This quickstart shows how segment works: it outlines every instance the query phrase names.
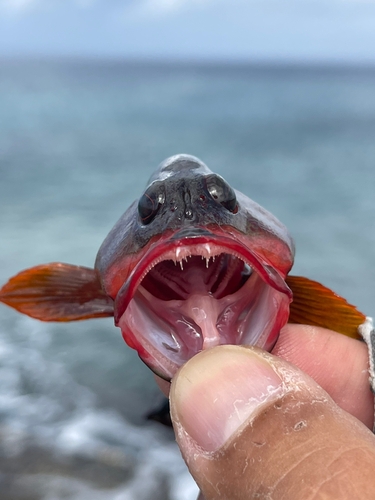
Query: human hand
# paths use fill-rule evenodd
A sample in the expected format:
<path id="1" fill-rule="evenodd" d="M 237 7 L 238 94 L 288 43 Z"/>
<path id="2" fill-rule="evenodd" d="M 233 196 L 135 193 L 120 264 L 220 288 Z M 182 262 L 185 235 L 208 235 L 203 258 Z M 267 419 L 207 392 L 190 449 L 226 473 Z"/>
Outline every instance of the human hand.
<path id="1" fill-rule="evenodd" d="M 174 378 L 171 391 L 171 412 L 178 443 L 193 476 L 208 500 L 233 500 L 259 498 L 298 500 L 307 498 L 344 499 L 375 498 L 375 436 L 352 415 L 368 426 L 372 425 L 373 400 L 368 383 L 366 345 L 320 328 L 288 325 L 282 332 L 273 353 L 297 364 L 316 379 L 339 405 L 338 407 L 324 390 L 304 373 L 284 360 L 254 348 L 223 346 L 202 352 L 187 363 Z"/>

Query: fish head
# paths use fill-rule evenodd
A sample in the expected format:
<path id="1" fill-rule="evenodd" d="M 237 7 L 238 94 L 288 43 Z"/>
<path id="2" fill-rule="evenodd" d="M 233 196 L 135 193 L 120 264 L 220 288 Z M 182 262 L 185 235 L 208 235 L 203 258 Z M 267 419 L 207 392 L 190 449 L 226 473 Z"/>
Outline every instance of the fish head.
<path id="1" fill-rule="evenodd" d="M 105 291 L 114 301 L 115 322 L 128 345 L 137 350 L 140 357 L 155 373 L 169 381 L 181 365 L 201 350 L 221 344 L 239 344 L 256 345 L 268 351 L 272 348 L 283 325 L 287 322 L 292 294 L 284 280 L 293 263 L 294 243 L 286 228 L 271 214 L 241 193 L 235 190 L 220 176 L 214 173 L 198 158 L 188 155 L 176 155 L 164 161 L 150 179 L 147 188 L 139 199 L 131 205 L 107 236 L 97 255 L 96 264 Z"/>

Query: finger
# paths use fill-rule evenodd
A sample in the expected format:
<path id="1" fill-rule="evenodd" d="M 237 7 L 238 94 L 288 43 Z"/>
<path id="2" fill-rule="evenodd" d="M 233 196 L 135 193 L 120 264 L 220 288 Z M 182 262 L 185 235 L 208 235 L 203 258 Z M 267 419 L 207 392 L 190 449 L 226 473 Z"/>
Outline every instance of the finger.
<path id="1" fill-rule="evenodd" d="M 368 356 L 366 344 L 329 330 L 313 326 L 288 324 L 281 330 L 279 338 L 271 354 L 279 356 L 294 364 L 314 379 L 322 388 L 326 390 L 339 406 L 363 422 L 367 426 L 372 429 L 374 417 L 374 397 L 370 389 L 368 367 Z"/>
<path id="2" fill-rule="evenodd" d="M 356 419 L 339 408 L 322 388 L 300 370 L 281 359 L 254 348 L 234 346 L 220 346 L 197 355 L 184 365 L 173 379 L 170 396 L 172 418 L 178 443 L 190 470 L 207 500 L 236 500 L 252 498 L 271 498 L 295 500 L 304 498 L 321 498 L 347 500 L 373 498 L 375 490 L 375 436 Z"/>

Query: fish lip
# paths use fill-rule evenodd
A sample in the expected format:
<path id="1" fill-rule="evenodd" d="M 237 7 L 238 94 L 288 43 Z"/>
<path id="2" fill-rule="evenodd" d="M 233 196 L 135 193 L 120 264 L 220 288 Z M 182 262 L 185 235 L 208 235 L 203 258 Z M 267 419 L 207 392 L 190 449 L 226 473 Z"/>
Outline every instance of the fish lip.
<path id="1" fill-rule="evenodd" d="M 212 237 L 213 233 L 206 229 L 207 228 L 194 227 L 190 227 L 188 228 L 180 229 L 175 233 L 171 236 L 170 241 L 181 240 L 185 238 L 198 238 L 202 236 Z"/>
<path id="2" fill-rule="evenodd" d="M 116 327 L 134 295 L 138 287 L 146 275 L 159 263 L 165 260 L 174 260 L 179 261 L 188 255 L 216 255 L 224 252 L 236 256 L 252 267 L 261 277 L 265 282 L 275 289 L 285 294 L 292 300 L 292 292 L 283 278 L 276 269 L 265 262 L 232 234 L 213 232 L 204 228 L 196 227 L 195 228 L 181 229 L 171 235 L 163 236 L 151 245 L 134 269 L 117 294 L 114 304 L 114 318 Z M 194 248 L 194 253 L 190 253 L 189 248 Z"/>

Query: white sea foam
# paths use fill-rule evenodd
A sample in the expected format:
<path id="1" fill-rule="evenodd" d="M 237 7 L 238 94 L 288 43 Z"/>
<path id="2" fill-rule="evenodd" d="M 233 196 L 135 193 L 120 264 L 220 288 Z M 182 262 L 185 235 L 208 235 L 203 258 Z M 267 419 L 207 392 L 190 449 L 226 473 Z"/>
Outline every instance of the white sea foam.
<path id="1" fill-rule="evenodd" d="M 101 467 L 124 470 L 125 481 L 109 488 L 97 488 L 91 482 L 81 478 L 79 471 L 74 471 L 73 477 L 64 477 L 60 474 L 29 474 L 20 468 L 16 482 L 17 491 L 35 491 L 42 500 L 55 500 L 71 498 L 77 500 L 147 500 L 168 497 L 172 500 L 194 500 L 197 495 L 197 488 L 188 473 L 175 443 L 165 437 L 156 425 L 138 427 L 129 423 L 116 410 L 105 410 L 97 407 L 95 395 L 88 389 L 78 384 L 61 363 L 45 358 L 45 350 L 49 343 L 48 326 L 20 316 L 15 322 L 11 331 L 0 330 L 0 415 L 2 423 L 0 445 L 2 455 L 14 460 L 25 454 L 30 446 L 44 449 L 52 462 L 67 464 L 74 468 L 77 459 L 88 461 L 97 470 Z"/>

